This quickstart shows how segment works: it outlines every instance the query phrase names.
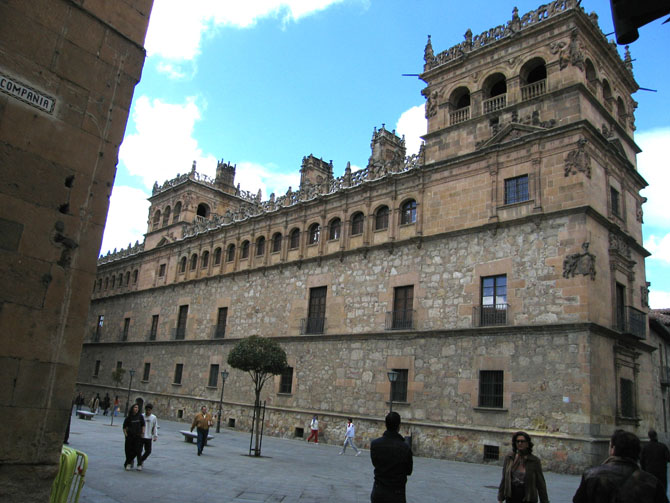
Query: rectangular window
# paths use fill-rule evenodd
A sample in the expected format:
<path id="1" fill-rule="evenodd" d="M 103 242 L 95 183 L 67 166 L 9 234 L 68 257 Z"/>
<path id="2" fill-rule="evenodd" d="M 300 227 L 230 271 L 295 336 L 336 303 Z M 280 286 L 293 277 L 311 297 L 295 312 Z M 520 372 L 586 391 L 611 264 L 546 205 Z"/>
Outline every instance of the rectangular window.
<path id="1" fill-rule="evenodd" d="M 326 308 L 327 287 L 322 287 L 310 288 L 310 293 L 308 311 L 308 315 L 305 328 L 304 333 L 309 334 L 322 334 L 324 331 Z"/>
<path id="2" fill-rule="evenodd" d="M 188 305 L 183 305 L 179 307 L 178 320 L 175 335 L 175 339 L 180 340 L 186 339 L 185 338 L 186 325 L 188 313 Z"/>
<path id="3" fill-rule="evenodd" d="M 143 376 L 142 380 L 146 382 L 149 381 L 151 364 L 147 362 L 145 362 L 144 367 Z"/>
<path id="4" fill-rule="evenodd" d="M 394 369 L 392 370 L 398 373 L 396 381 L 391 383 L 391 397 L 394 402 L 407 402 L 408 369 Z"/>
<path id="5" fill-rule="evenodd" d="M 215 338 L 224 338 L 225 334 L 227 319 L 227 314 L 228 308 L 224 307 L 218 309 L 217 319 L 217 323 L 215 329 Z"/>
<path id="6" fill-rule="evenodd" d="M 122 363 L 121 361 L 117 361 L 116 366 L 117 369 L 121 369 L 122 367 Z"/>
<path id="7" fill-rule="evenodd" d="M 408 286 L 398 287 L 394 288 L 394 300 L 392 316 L 392 329 L 409 329 L 413 328 L 413 285 Z"/>
<path id="8" fill-rule="evenodd" d="M 159 315 L 153 315 L 152 317 L 152 321 L 150 335 L 150 340 L 156 340 L 158 327 L 159 317 Z"/>
<path id="9" fill-rule="evenodd" d="M 614 187 L 610 187 L 611 205 L 612 214 L 616 216 L 620 216 L 620 196 L 618 191 Z"/>
<path id="10" fill-rule="evenodd" d="M 99 375 L 100 370 L 101 362 L 100 360 L 96 360 L 94 370 L 94 377 L 98 377 Z"/>
<path id="11" fill-rule="evenodd" d="M 484 446 L 484 460 L 498 460 L 499 458 L 499 446 L 485 445 Z"/>
<path id="12" fill-rule="evenodd" d="M 287 366 L 281 374 L 280 383 L 279 393 L 286 394 L 291 394 L 292 390 L 293 368 Z"/>
<path id="13" fill-rule="evenodd" d="M 503 382 L 504 372 L 499 370 L 487 371 L 480 371 L 479 394 L 479 407 L 494 408 L 503 408 Z"/>
<path id="14" fill-rule="evenodd" d="M 159 277 L 161 277 L 165 276 L 166 268 L 166 264 L 160 264 L 159 269 Z"/>
<path id="15" fill-rule="evenodd" d="M 629 379 L 620 378 L 620 386 L 621 416 L 627 418 L 633 418 L 636 416 L 634 402 L 634 392 L 633 381 Z"/>
<path id="16" fill-rule="evenodd" d="M 177 363 L 175 367 L 174 375 L 173 384 L 181 384 L 182 381 L 183 365 L 182 363 Z"/>
<path id="17" fill-rule="evenodd" d="M 507 323 L 507 288 L 506 275 L 500 275 L 496 276 L 482 277 L 481 296 L 481 307 L 480 326 L 503 325 Z"/>
<path id="18" fill-rule="evenodd" d="M 104 315 L 99 315 L 98 318 L 97 327 L 96 325 L 95 340 L 96 342 L 99 341 L 102 329 L 104 322 Z"/>
<path id="19" fill-rule="evenodd" d="M 124 320 L 124 324 L 122 337 L 122 341 L 127 341 L 128 337 L 130 322 L 130 318 L 125 318 Z"/>
<path id="20" fill-rule="evenodd" d="M 218 384 L 219 366 L 218 364 L 211 364 L 210 367 L 209 377 L 208 382 L 208 386 L 211 387 L 217 387 Z"/>
<path id="21" fill-rule="evenodd" d="M 616 300 L 615 298 L 616 306 L 616 311 L 615 315 L 616 319 L 616 328 L 620 331 L 624 332 L 626 328 L 625 305 L 625 288 L 621 283 L 616 283 Z"/>
<path id="22" fill-rule="evenodd" d="M 505 181 L 505 197 L 504 204 L 512 204 L 527 201 L 529 200 L 528 181 L 528 175 L 523 175 L 518 177 L 507 179 Z"/>

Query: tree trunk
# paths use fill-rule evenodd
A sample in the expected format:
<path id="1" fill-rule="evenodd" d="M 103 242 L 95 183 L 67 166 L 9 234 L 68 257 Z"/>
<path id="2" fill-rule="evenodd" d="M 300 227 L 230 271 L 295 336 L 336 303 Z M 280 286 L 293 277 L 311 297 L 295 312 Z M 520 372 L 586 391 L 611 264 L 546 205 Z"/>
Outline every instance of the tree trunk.
<path id="1" fill-rule="evenodd" d="M 256 390 L 256 395 L 254 407 L 254 413 L 256 417 L 255 426 L 255 447 L 254 452 L 257 457 L 261 455 L 260 450 L 260 424 L 261 420 L 260 407 L 260 390 Z"/>

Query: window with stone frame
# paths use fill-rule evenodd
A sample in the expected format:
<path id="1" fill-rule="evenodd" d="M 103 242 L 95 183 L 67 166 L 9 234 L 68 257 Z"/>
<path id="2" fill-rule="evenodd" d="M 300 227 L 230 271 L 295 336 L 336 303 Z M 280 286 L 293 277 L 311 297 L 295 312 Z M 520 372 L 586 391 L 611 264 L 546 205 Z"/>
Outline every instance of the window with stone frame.
<path id="1" fill-rule="evenodd" d="M 320 234 L 320 225 L 317 223 L 313 223 L 309 228 L 309 233 L 308 244 L 311 245 L 316 244 L 319 242 Z"/>
<path id="2" fill-rule="evenodd" d="M 195 270 L 197 267 L 198 258 L 197 254 L 193 254 L 191 257 L 190 266 L 190 270 Z"/>
<path id="3" fill-rule="evenodd" d="M 616 392 L 616 424 L 639 426 L 640 421 L 638 407 L 638 376 L 640 367 L 638 360 L 641 354 L 636 348 L 618 342 L 614 347 L 615 364 Z"/>
<path id="4" fill-rule="evenodd" d="M 279 393 L 284 394 L 292 394 L 293 367 L 287 366 L 280 375 Z"/>
<path id="5" fill-rule="evenodd" d="M 163 227 L 168 226 L 170 222 L 170 218 L 171 210 L 170 206 L 167 206 L 164 212 L 163 217 L 163 221 L 162 225 Z"/>
<path id="6" fill-rule="evenodd" d="M 408 200 L 402 204 L 401 209 L 401 216 L 400 221 L 401 225 L 412 224 L 416 222 L 416 216 L 417 204 L 415 200 Z"/>
<path id="7" fill-rule="evenodd" d="M 513 204 L 528 201 L 529 199 L 529 187 L 528 183 L 529 179 L 528 175 L 523 175 L 517 177 L 505 179 L 504 183 L 505 187 L 504 194 L 504 205 Z"/>
<path id="8" fill-rule="evenodd" d="M 620 198 L 620 194 L 618 190 L 614 187 L 610 187 L 610 205 L 611 211 L 614 216 L 621 217 Z"/>
<path id="9" fill-rule="evenodd" d="M 217 323 L 215 327 L 214 338 L 223 338 L 225 335 L 227 321 L 227 317 L 228 307 L 222 307 L 218 309 L 217 316 Z"/>
<path id="10" fill-rule="evenodd" d="M 341 221 L 339 218 L 335 218 L 330 221 L 329 226 L 329 240 L 339 240 L 341 233 Z"/>
<path id="11" fill-rule="evenodd" d="M 138 275 L 139 273 L 137 269 L 133 271 L 133 284 L 136 284 L 138 279 Z"/>
<path id="12" fill-rule="evenodd" d="M 183 274 L 186 270 L 186 266 L 187 260 L 186 256 L 185 256 L 181 258 L 179 268 L 179 272 Z"/>
<path id="13" fill-rule="evenodd" d="M 208 383 L 208 387 L 212 387 L 214 388 L 218 386 L 219 366 L 218 364 L 210 364 L 210 367 Z"/>
<path id="14" fill-rule="evenodd" d="M 278 232 L 273 235 L 272 242 L 272 253 L 277 253 L 281 251 L 282 235 L 282 234 Z"/>
<path id="15" fill-rule="evenodd" d="M 162 264 L 161 265 L 160 263 L 158 276 L 160 277 L 164 277 L 166 272 L 166 264 L 164 263 Z"/>
<path id="16" fill-rule="evenodd" d="M 117 369 L 119 369 L 123 368 L 122 361 L 117 361 L 116 366 Z"/>
<path id="17" fill-rule="evenodd" d="M 158 327 L 159 319 L 159 315 L 155 314 L 157 315 L 152 315 L 152 320 L 149 338 L 149 340 L 156 340 Z"/>
<path id="18" fill-rule="evenodd" d="M 359 235 L 363 233 L 364 223 L 364 214 L 361 212 L 357 212 L 352 216 L 351 223 L 351 236 Z"/>
<path id="19" fill-rule="evenodd" d="M 127 271 L 125 275 L 125 283 L 127 287 L 130 283 L 130 271 Z"/>
<path id="20" fill-rule="evenodd" d="M 149 362 L 145 362 L 144 365 L 143 375 L 142 380 L 144 382 L 148 382 L 150 377 L 150 371 L 151 365 Z"/>
<path id="21" fill-rule="evenodd" d="M 127 341 L 128 339 L 130 323 L 130 318 L 124 318 L 124 323 L 122 335 L 122 341 Z"/>
<path id="22" fill-rule="evenodd" d="M 326 308 L 327 286 L 310 288 L 309 296 L 308 313 L 307 319 L 304 322 L 302 333 L 307 334 L 322 334 L 324 330 L 326 318 Z"/>
<path id="23" fill-rule="evenodd" d="M 209 261 L 209 251 L 204 251 L 201 257 L 201 267 L 202 269 L 206 269 L 208 267 Z"/>
<path id="24" fill-rule="evenodd" d="M 263 256 L 265 253 L 265 236 L 261 236 L 257 239 L 256 244 L 256 256 Z"/>
<path id="25" fill-rule="evenodd" d="M 215 266 L 220 265 L 221 261 L 222 254 L 222 250 L 221 247 L 217 247 L 214 252 L 214 264 Z"/>
<path id="26" fill-rule="evenodd" d="M 389 224 L 389 210 L 388 206 L 382 206 L 378 208 L 375 214 L 375 230 L 383 230 L 388 228 Z"/>
<path id="27" fill-rule="evenodd" d="M 226 258 L 227 262 L 233 262 L 235 258 L 235 244 L 230 244 L 227 249 L 227 254 Z"/>
<path id="28" fill-rule="evenodd" d="M 177 223 L 179 220 L 182 206 L 181 202 L 177 202 L 175 205 L 173 213 L 173 223 Z"/>
<path id="29" fill-rule="evenodd" d="M 93 375 L 94 377 L 98 377 L 100 372 L 101 360 L 96 360 L 95 363 L 94 371 Z"/>
<path id="30" fill-rule="evenodd" d="M 188 311 L 189 305 L 183 305 L 179 307 L 177 325 L 175 333 L 175 340 L 181 340 L 185 339 L 186 323 L 187 323 Z"/>
<path id="31" fill-rule="evenodd" d="M 178 385 L 182 384 L 183 364 L 184 363 L 177 363 L 175 366 L 174 374 L 173 383 Z"/>
<path id="32" fill-rule="evenodd" d="M 507 280 L 506 275 L 498 275 L 494 276 L 483 277 L 481 281 L 481 301 L 479 326 L 505 325 L 507 322 L 507 313 L 508 309 L 507 298 Z"/>
<path id="33" fill-rule="evenodd" d="M 616 281 L 615 288 L 615 327 L 618 331 L 623 332 L 626 330 L 626 317 L 625 296 L 626 298 L 625 286 L 617 282 Z"/>
<path id="34" fill-rule="evenodd" d="M 408 369 L 398 369 L 394 368 L 393 371 L 397 372 L 397 378 L 395 382 L 391 382 L 391 398 L 393 402 L 407 402 L 408 376 Z"/>
<path id="35" fill-rule="evenodd" d="M 242 244 L 241 249 L 241 253 L 240 258 L 243 259 L 247 259 L 249 256 L 249 250 L 250 244 L 248 240 L 245 240 Z"/>
<path id="36" fill-rule="evenodd" d="M 633 380 L 622 378 L 620 380 L 620 392 L 621 416 L 625 418 L 634 418 L 635 416 L 634 395 Z"/>
<path id="37" fill-rule="evenodd" d="M 104 322 L 104 315 L 99 315 L 95 333 L 94 339 L 96 342 L 100 340 L 101 333 Z"/>
<path id="38" fill-rule="evenodd" d="M 154 215 L 153 222 L 153 227 L 152 225 L 153 230 L 155 230 L 159 228 L 161 220 L 161 214 L 160 210 L 157 210 Z"/>
<path id="39" fill-rule="evenodd" d="M 484 408 L 503 408 L 503 397 L 504 371 L 500 370 L 480 370 L 479 375 L 479 385 L 478 406 Z"/>
<path id="40" fill-rule="evenodd" d="M 396 330 L 409 329 L 413 328 L 413 320 L 414 316 L 413 303 L 413 285 L 394 287 L 394 298 L 392 316 L 392 324 L 391 328 Z"/>
<path id="41" fill-rule="evenodd" d="M 294 228 L 290 233 L 289 240 L 289 249 L 296 249 L 299 247 L 300 243 L 300 231 L 298 228 Z"/>

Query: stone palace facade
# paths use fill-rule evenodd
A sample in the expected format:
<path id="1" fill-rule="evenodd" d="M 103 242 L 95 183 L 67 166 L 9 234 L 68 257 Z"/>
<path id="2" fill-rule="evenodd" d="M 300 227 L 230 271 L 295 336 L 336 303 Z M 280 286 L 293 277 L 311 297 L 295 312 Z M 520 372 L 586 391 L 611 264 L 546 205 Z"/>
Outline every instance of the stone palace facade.
<path id="1" fill-rule="evenodd" d="M 536 451 L 551 470 L 576 472 L 603 459 L 611 431 L 622 426 L 644 437 L 649 426 L 664 432 L 658 341 L 648 335 L 647 288 L 641 230 L 644 180 L 637 172 L 634 116 L 636 84 L 628 51 L 623 59 L 597 26 L 597 15 L 585 13 L 576 0 L 558 0 L 521 16 L 515 9 L 509 22 L 474 37 L 468 29 L 464 41 L 436 55 L 429 36 L 423 58 L 428 131 L 419 155 L 406 156 L 404 140 L 384 127 L 374 130 L 368 167 L 334 178 L 332 165 L 311 155 L 302 159 L 300 187 L 266 200 L 235 185 L 235 166 L 220 161 L 214 180 L 201 175 L 195 169 L 153 188 L 145 242 L 100 258 L 77 385 L 85 394 L 109 392 L 125 401 L 129 377 L 117 388 L 110 375 L 117 366 L 135 370 L 131 395 L 153 402 L 160 417 L 189 420 L 202 403 L 217 410 L 221 392 L 221 370 L 228 369 L 221 422 L 228 427 L 249 429 L 253 394 L 250 377 L 226 366 L 228 352 L 242 338 L 254 334 L 279 339 L 291 367 L 264 388 L 266 434 L 300 438 L 313 414 L 318 414 L 326 442 L 340 442 L 346 416 L 354 417 L 363 446 L 380 434 L 391 396 L 416 454 L 477 462 L 502 459 L 512 432 L 524 428 L 536 439 Z M 391 386 L 386 372 L 397 370 L 399 379 Z"/>

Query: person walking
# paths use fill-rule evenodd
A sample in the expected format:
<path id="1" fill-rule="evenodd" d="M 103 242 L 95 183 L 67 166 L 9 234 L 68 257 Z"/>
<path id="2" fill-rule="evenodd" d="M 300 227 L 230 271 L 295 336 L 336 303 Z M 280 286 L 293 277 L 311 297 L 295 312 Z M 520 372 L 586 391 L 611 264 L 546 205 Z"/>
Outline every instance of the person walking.
<path id="1" fill-rule="evenodd" d="M 318 445 L 318 420 L 317 415 L 314 415 L 310 423 L 310 434 L 307 440 L 308 444 L 313 437 L 314 439 L 314 443 Z"/>
<path id="2" fill-rule="evenodd" d="M 371 503 L 406 503 L 406 487 L 407 477 L 413 472 L 413 458 L 410 446 L 399 433 L 401 419 L 398 413 L 390 412 L 385 419 L 386 429 L 383 436 L 371 441 L 370 454 L 372 463 L 374 467 L 374 482 L 371 497 Z"/>
<path id="3" fill-rule="evenodd" d="M 197 427 L 197 455 L 200 456 L 207 442 L 209 428 L 213 425 L 213 422 L 211 414 L 207 412 L 206 406 L 202 406 L 200 412 L 194 417 L 190 431 Z"/>
<path id="4" fill-rule="evenodd" d="M 99 393 L 96 393 L 96 395 L 91 401 L 90 405 L 90 409 L 94 414 L 98 414 L 98 410 L 100 405 L 100 398 Z"/>
<path id="5" fill-rule="evenodd" d="M 549 503 L 546 484 L 543 474 L 540 459 L 532 454 L 533 444 L 527 432 L 520 431 L 515 433 L 512 438 L 512 452 L 505 456 L 503 465 L 502 476 L 498 491 L 498 502 L 515 503 L 536 503 L 538 499 L 542 503 Z"/>
<path id="6" fill-rule="evenodd" d="M 345 437 L 342 449 L 338 455 L 341 455 L 345 453 L 347 445 L 351 445 L 352 449 L 356 452 L 356 456 L 360 455 L 359 449 L 355 446 L 354 442 L 355 432 L 355 427 L 352 421 L 352 418 L 348 418 L 348 423 L 346 428 Z"/>
<path id="7" fill-rule="evenodd" d="M 106 393 L 101 405 L 103 410 L 103 415 L 105 416 L 108 414 L 111 403 L 110 397 L 108 393 Z"/>
<path id="8" fill-rule="evenodd" d="M 601 465 L 590 468 L 583 473 L 580 485 L 573 498 L 573 503 L 609 503 L 615 501 L 621 502 L 652 503 L 664 503 L 668 502 L 662 483 L 654 476 L 639 468 L 637 464 L 640 452 L 640 440 L 635 434 L 621 430 L 616 430 L 610 439 L 609 456 Z"/>
<path id="9" fill-rule="evenodd" d="M 653 428 L 648 431 L 649 442 L 642 449 L 640 457 L 640 462 L 641 468 L 655 476 L 662 484 L 665 491 L 667 491 L 667 464 L 670 459 L 670 451 L 666 445 L 658 441 L 657 433 Z"/>
<path id="10" fill-rule="evenodd" d="M 138 470 L 141 470 L 145 460 L 149 457 L 152 451 L 152 442 L 157 441 L 157 417 L 152 413 L 153 409 L 153 405 L 149 402 L 145 407 L 145 411 L 142 415 L 145 422 L 145 428 L 142 437 L 142 444 L 143 452 L 138 460 Z"/>
<path id="11" fill-rule="evenodd" d="M 83 407 L 85 403 L 85 399 L 82 393 L 80 391 L 75 399 L 75 407 L 76 411 L 74 412 L 77 412 Z"/>
<path id="12" fill-rule="evenodd" d="M 120 411 L 120 403 L 118 395 L 116 395 L 115 398 L 113 405 L 113 414 L 115 418 L 117 416 L 119 411 Z"/>
<path id="13" fill-rule="evenodd" d="M 131 408 L 129 414 L 125 419 L 123 425 L 123 430 L 125 437 L 125 456 L 124 469 L 130 471 L 136 457 L 138 460 L 138 470 L 141 470 L 140 460 L 142 445 L 142 440 L 145 430 L 145 424 L 144 417 L 139 413 L 139 404 L 134 404 Z"/>

